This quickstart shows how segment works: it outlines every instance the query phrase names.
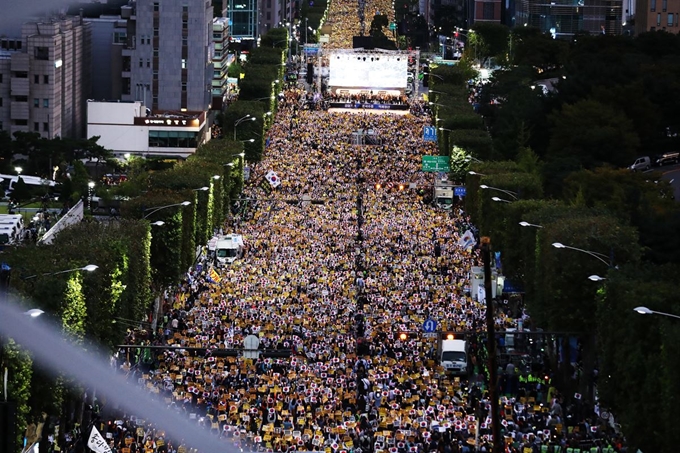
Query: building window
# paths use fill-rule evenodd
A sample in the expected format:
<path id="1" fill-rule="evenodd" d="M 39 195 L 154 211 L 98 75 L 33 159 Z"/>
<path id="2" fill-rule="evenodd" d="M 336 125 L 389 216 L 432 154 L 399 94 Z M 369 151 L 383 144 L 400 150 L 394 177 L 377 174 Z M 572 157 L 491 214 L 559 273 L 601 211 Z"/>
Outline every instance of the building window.
<path id="1" fill-rule="evenodd" d="M 159 2 L 154 2 L 153 5 L 153 10 L 154 12 L 158 12 L 159 10 Z"/>
<path id="2" fill-rule="evenodd" d="M 47 47 L 35 47 L 34 50 L 34 56 L 36 60 L 48 60 L 49 58 L 49 48 Z"/>
<path id="3" fill-rule="evenodd" d="M 142 68 L 143 66 L 143 60 L 141 57 L 139 60 L 139 67 Z"/>
<path id="4" fill-rule="evenodd" d="M 44 75 L 43 78 L 43 83 L 45 84 L 49 84 L 49 75 Z"/>
<path id="5" fill-rule="evenodd" d="M 38 98 L 34 98 L 34 100 L 33 104 L 34 108 L 38 108 L 40 107 L 39 100 Z"/>
<path id="6" fill-rule="evenodd" d="M 183 19 L 182 22 L 182 27 L 185 31 L 188 27 L 188 21 L 187 19 Z"/>
<path id="7" fill-rule="evenodd" d="M 153 72 L 153 79 L 156 80 L 158 79 L 158 72 L 159 71 L 155 70 Z"/>
<path id="8" fill-rule="evenodd" d="M 662 11 L 665 12 L 667 11 L 667 0 L 662 0 Z"/>
<path id="9" fill-rule="evenodd" d="M 152 97 L 152 101 L 153 105 L 157 105 L 158 103 L 158 97 L 159 96 L 155 95 Z"/>
<path id="10" fill-rule="evenodd" d="M 182 7 L 183 13 L 188 13 L 188 7 L 189 6 L 185 5 Z"/>
<path id="11" fill-rule="evenodd" d="M 656 8 L 656 0 L 651 0 L 650 4 L 651 6 L 650 5 L 651 12 L 655 12 Z"/>
<path id="12" fill-rule="evenodd" d="M 657 26 L 660 26 L 661 24 L 661 13 L 658 13 L 657 16 Z"/>
<path id="13" fill-rule="evenodd" d="M 28 120 L 14 120 L 14 124 L 18 126 L 28 126 Z"/>
<path id="14" fill-rule="evenodd" d="M 38 75 L 34 75 L 34 84 L 39 84 L 39 82 L 40 76 Z"/>
<path id="15" fill-rule="evenodd" d="M 4 75 L 0 74 L 0 83 L 3 83 L 3 76 Z"/>
<path id="16" fill-rule="evenodd" d="M 43 131 L 45 132 L 49 132 L 49 125 L 46 121 L 44 124 L 43 122 Z"/>
<path id="17" fill-rule="evenodd" d="M 158 49 L 154 49 L 153 52 L 153 56 L 154 58 L 158 58 L 159 56 L 159 51 Z"/>
<path id="18" fill-rule="evenodd" d="M 34 132 L 39 132 L 40 130 L 40 124 L 38 122 L 34 122 Z"/>
<path id="19" fill-rule="evenodd" d="M 113 39 L 113 43 L 116 44 L 127 44 L 127 32 L 123 31 L 114 31 Z M 142 36 L 142 45 L 143 43 L 144 38 Z"/>
<path id="20" fill-rule="evenodd" d="M 182 46 L 187 46 L 188 44 L 188 39 L 187 37 L 183 37 L 182 40 Z"/>
<path id="21" fill-rule="evenodd" d="M 153 36 L 155 37 L 159 37 L 159 29 L 158 27 L 154 27 L 153 32 Z"/>
<path id="22" fill-rule="evenodd" d="M 186 69 L 186 59 L 183 58 L 181 61 L 181 67 L 182 69 Z"/>
<path id="23" fill-rule="evenodd" d="M 493 2 L 484 2 L 483 5 L 483 19 L 486 20 L 493 20 L 494 18 L 494 13 L 495 9 L 494 6 L 495 6 Z"/>
<path id="24" fill-rule="evenodd" d="M 43 99 L 43 107 L 45 108 L 49 108 L 49 99 Z"/>
<path id="25" fill-rule="evenodd" d="M 150 63 L 150 59 L 146 59 L 146 67 L 149 68 L 151 67 Z"/>
<path id="26" fill-rule="evenodd" d="M 0 97 L 0 107 L 4 106 L 3 105 L 3 98 Z"/>
<path id="27" fill-rule="evenodd" d="M 674 23 L 674 14 L 672 13 L 668 13 L 667 16 L 667 26 L 672 27 Z"/>
<path id="28" fill-rule="evenodd" d="M 178 148 L 195 148 L 198 144 L 197 140 L 198 132 L 170 131 L 159 131 L 149 130 L 149 147 Z"/>
<path id="29" fill-rule="evenodd" d="M 181 85 L 181 90 L 184 92 L 188 91 L 187 90 L 187 82 L 182 82 Z"/>
<path id="30" fill-rule="evenodd" d="M 0 130 L 3 130 L 3 124 L 1 120 L 0 123 Z"/>

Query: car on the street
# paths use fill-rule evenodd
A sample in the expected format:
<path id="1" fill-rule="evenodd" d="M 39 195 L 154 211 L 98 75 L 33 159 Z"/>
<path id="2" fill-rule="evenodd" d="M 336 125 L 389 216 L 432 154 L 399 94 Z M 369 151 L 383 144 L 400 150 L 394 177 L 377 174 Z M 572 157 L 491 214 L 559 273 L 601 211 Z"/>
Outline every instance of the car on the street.
<path id="1" fill-rule="evenodd" d="M 676 164 L 680 161 L 680 152 L 669 152 L 663 154 L 656 159 L 656 165 L 661 166 L 667 165 Z"/>
<path id="2" fill-rule="evenodd" d="M 629 167 L 630 170 L 635 171 L 645 171 L 650 169 L 652 165 L 652 161 L 649 156 L 643 156 L 638 158 L 637 158 L 635 162 Z"/>

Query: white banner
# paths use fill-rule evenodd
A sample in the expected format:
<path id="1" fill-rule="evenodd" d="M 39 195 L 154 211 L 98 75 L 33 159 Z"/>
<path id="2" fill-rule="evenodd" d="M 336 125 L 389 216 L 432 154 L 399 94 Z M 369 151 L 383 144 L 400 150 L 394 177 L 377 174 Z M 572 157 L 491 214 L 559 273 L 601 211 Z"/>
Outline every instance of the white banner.
<path id="1" fill-rule="evenodd" d="M 110 448 L 106 440 L 102 436 L 98 430 L 93 426 L 88 442 L 88 447 L 97 453 L 112 453 Z"/>

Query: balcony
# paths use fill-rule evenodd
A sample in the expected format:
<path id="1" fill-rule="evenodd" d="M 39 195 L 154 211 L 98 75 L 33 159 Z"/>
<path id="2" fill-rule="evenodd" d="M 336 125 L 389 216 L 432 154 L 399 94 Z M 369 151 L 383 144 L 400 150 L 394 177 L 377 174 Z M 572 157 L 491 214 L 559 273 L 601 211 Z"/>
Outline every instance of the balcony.
<path id="1" fill-rule="evenodd" d="M 12 77 L 10 80 L 10 92 L 11 96 L 29 96 L 29 78 L 22 78 Z"/>
<path id="2" fill-rule="evenodd" d="M 29 111 L 28 102 L 17 102 L 15 101 L 10 103 L 10 116 L 12 120 L 29 120 Z"/>

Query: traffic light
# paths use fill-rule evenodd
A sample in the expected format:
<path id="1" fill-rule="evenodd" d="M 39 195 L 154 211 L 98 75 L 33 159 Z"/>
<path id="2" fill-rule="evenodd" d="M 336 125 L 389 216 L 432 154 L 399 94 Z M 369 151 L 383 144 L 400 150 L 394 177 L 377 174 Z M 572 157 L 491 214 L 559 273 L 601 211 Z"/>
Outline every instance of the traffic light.
<path id="1" fill-rule="evenodd" d="M 457 31 L 454 32 L 454 37 L 457 38 L 459 37 L 459 32 Z"/>

